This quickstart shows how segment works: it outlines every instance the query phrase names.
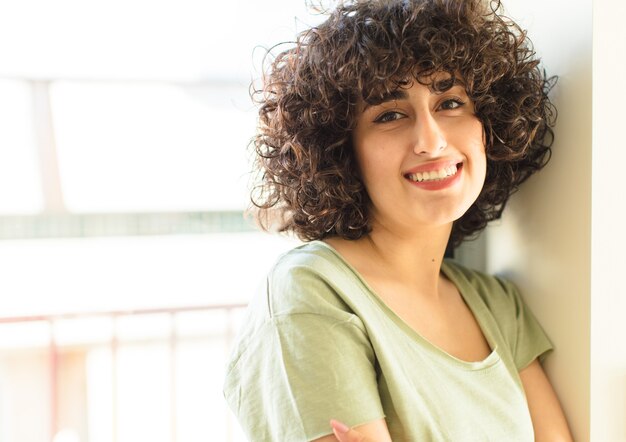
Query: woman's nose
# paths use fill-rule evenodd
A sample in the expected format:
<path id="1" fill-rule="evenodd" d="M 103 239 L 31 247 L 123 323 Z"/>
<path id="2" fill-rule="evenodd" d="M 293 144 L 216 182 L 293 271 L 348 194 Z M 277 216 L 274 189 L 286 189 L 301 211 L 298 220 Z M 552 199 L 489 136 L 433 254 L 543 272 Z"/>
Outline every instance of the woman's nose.
<path id="1" fill-rule="evenodd" d="M 440 126 L 430 113 L 425 114 L 416 119 L 415 138 L 413 150 L 415 154 L 422 155 L 431 155 L 447 147 L 447 142 Z"/>

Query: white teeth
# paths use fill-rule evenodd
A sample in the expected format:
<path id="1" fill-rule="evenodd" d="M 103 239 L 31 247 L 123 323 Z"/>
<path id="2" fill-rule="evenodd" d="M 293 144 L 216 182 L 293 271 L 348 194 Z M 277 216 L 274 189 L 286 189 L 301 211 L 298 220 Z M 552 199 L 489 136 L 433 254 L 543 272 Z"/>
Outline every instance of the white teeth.
<path id="1" fill-rule="evenodd" d="M 457 165 L 453 165 L 439 170 L 427 171 L 422 173 L 418 172 L 413 174 L 409 174 L 408 177 L 410 180 L 418 182 L 436 180 L 440 180 L 456 174 L 457 172 Z"/>

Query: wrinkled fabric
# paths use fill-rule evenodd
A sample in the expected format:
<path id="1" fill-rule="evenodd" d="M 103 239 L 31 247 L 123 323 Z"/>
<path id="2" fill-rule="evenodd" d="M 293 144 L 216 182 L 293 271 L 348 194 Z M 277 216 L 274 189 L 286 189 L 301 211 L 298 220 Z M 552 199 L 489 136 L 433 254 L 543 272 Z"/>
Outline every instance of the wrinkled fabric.
<path id="1" fill-rule="evenodd" d="M 224 396 L 251 441 L 307 441 L 331 434 L 329 419 L 334 418 L 353 426 L 385 417 L 393 441 L 534 441 L 534 435 L 528 407 L 518 372 L 538 357 L 543 357 L 553 346 L 515 287 L 508 281 L 465 268 L 451 261 L 444 261 L 442 271 L 456 286 L 475 317 L 493 352 L 481 362 L 467 362 L 456 358 L 423 338 L 387 307 L 356 271 L 330 246 L 318 240 L 298 247 L 281 256 L 251 302 L 227 367 Z"/>

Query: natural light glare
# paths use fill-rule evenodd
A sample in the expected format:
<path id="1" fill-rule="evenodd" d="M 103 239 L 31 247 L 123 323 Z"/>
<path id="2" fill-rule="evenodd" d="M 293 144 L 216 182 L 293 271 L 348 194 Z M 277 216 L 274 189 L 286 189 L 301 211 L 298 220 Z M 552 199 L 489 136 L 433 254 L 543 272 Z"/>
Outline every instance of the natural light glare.
<path id="1" fill-rule="evenodd" d="M 86 355 L 86 405 L 89 412 L 88 422 L 89 442 L 111 442 L 112 430 L 114 420 L 117 431 L 117 440 L 131 442 L 149 436 L 151 441 L 170 441 L 170 434 L 175 424 L 177 440 L 184 441 L 207 440 L 218 440 L 246 441 L 224 405 L 221 390 L 223 367 L 220 363 L 228 349 L 222 336 L 227 329 L 223 328 L 220 334 L 213 336 L 204 334 L 192 337 L 178 337 L 174 348 L 168 340 L 159 340 L 157 336 L 151 340 L 130 341 L 117 347 L 114 354 L 110 348 L 91 348 Z M 175 387 L 175 395 L 171 398 L 171 387 Z M 215 312 L 225 317 L 225 311 Z"/>
<path id="2" fill-rule="evenodd" d="M 171 390 L 168 380 L 170 376 L 170 369 L 168 347 L 167 343 L 156 343 L 152 344 L 119 346 L 117 353 L 117 408 L 118 442 L 134 442 L 142 440 L 154 442 L 170 442 L 171 424 L 170 414 L 171 408 Z"/>
<path id="3" fill-rule="evenodd" d="M 234 317 L 233 312 L 226 314 L 223 310 L 218 309 L 214 310 L 195 312 L 186 312 L 175 315 L 175 326 L 176 336 L 183 337 L 193 337 L 201 335 L 212 335 L 217 336 L 227 330 Z"/>
<path id="4" fill-rule="evenodd" d="M 41 211 L 43 202 L 42 198 L 37 151 L 35 145 L 32 106 L 33 97 L 28 82 L 0 79 L 0 214 L 31 214 Z"/>
<path id="5" fill-rule="evenodd" d="M 113 330 L 111 318 L 105 317 L 88 317 L 82 318 L 62 319 L 54 321 L 54 340 L 56 345 L 61 346 L 78 346 L 87 344 L 92 345 L 108 343 L 113 335 Z"/>
<path id="6" fill-rule="evenodd" d="M 127 237 L 32 240 L 16 240 L 4 243 L 0 249 L 0 266 L 3 270 L 3 291 L 12 295 L 0 297 L 0 310 L 3 316 L 120 310 L 143 308 L 245 303 L 250 299 L 279 254 L 296 245 L 298 241 L 267 234 L 249 232 L 218 234 Z"/>
<path id="7" fill-rule="evenodd" d="M 63 429 L 57 433 L 54 437 L 53 442 L 81 442 L 78 434 L 76 430 L 70 429 Z"/>
<path id="8" fill-rule="evenodd" d="M 0 324 L 0 351 L 17 348 L 41 348 L 50 345 L 52 327 L 48 321 L 34 321 L 30 322 Z"/>
<path id="9" fill-rule="evenodd" d="M 255 130 L 255 115 L 249 109 L 246 87 L 214 87 L 191 91 L 169 84 L 147 84 L 57 83 L 51 89 L 58 154 L 66 205 L 72 212 L 114 212 L 240 210 L 248 206 L 248 165 L 247 146 Z"/>
<path id="10" fill-rule="evenodd" d="M 115 324 L 115 333 L 120 342 L 127 341 L 137 341 L 151 339 L 165 339 L 169 338 L 173 320 L 169 314 L 149 314 L 151 315 L 127 316 L 123 316 L 116 319 Z"/>
<path id="11" fill-rule="evenodd" d="M 114 409 L 113 403 L 115 394 L 113 390 L 113 365 L 112 356 L 110 348 L 95 348 L 87 353 L 85 368 L 86 374 L 86 406 L 88 437 L 88 442 L 111 442 L 113 439 L 113 431 L 112 424 L 114 421 L 113 415 Z"/>
<path id="12" fill-rule="evenodd" d="M 48 364 L 50 360 L 50 355 L 47 349 L 34 349 L 26 348 L 8 352 L 0 351 L 0 442 L 41 442 L 50 440 L 50 369 Z"/>
<path id="13" fill-rule="evenodd" d="M 262 76 L 261 65 L 268 48 L 285 41 L 273 54 L 290 45 L 297 32 L 325 19 L 306 8 L 307 0 L 236 1 L 190 0 L 0 0 L 0 151 L 0 215 L 36 214 L 35 222 L 14 222 L 22 228 L 10 231 L 12 219 L 4 219 L 5 238 L 0 249 L 1 284 L 0 321 L 0 442 L 171 442 L 219 441 L 242 442 L 246 439 L 223 398 L 222 387 L 226 358 L 239 325 L 247 318 L 243 306 L 264 285 L 267 272 L 280 254 L 299 244 L 298 240 L 256 232 L 111 237 L 77 224 L 69 238 L 56 237 L 55 222 L 75 223 L 85 218 L 73 214 L 94 213 L 103 214 L 122 213 L 123 222 L 144 219 L 131 213 L 151 212 L 149 219 L 160 221 L 160 212 L 180 212 L 183 220 L 197 212 L 240 211 L 248 206 L 249 144 L 256 130 L 257 109 L 249 97 L 249 84 Z M 162 223 L 175 223 L 176 216 L 166 216 Z"/>
<path id="14" fill-rule="evenodd" d="M 194 80 L 212 78 L 249 80 L 255 48 L 268 47 L 282 41 L 293 40 L 295 32 L 320 21 L 323 17 L 312 15 L 304 0 L 273 0 L 269 2 L 250 0 L 225 1 L 201 0 L 55 0 L 0 0 L 0 75 L 12 75 L 45 78 L 119 78 Z"/>

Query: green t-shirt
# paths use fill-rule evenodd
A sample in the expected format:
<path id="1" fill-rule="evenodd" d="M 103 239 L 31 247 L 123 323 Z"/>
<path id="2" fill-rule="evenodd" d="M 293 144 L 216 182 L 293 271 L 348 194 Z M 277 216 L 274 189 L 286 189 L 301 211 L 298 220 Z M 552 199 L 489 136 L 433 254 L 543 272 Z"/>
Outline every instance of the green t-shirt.
<path id="1" fill-rule="evenodd" d="M 443 262 L 442 272 L 456 285 L 480 326 L 493 352 L 484 361 L 468 362 L 457 359 L 423 338 L 386 306 L 361 277 L 332 247 L 320 241 L 314 241 L 293 249 L 281 257 L 250 304 L 227 368 L 224 392 L 227 401 L 249 438 L 254 441 L 307 441 L 331 434 L 329 419 L 334 418 L 353 426 L 385 417 L 393 441 L 534 441 L 533 428 L 518 371 L 553 347 L 512 283 L 468 269 L 449 261 Z"/>

